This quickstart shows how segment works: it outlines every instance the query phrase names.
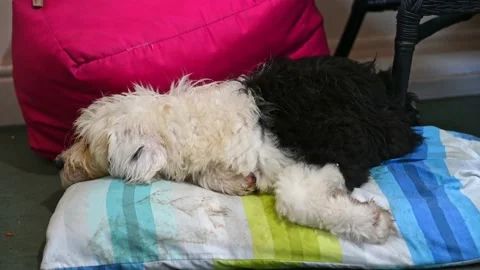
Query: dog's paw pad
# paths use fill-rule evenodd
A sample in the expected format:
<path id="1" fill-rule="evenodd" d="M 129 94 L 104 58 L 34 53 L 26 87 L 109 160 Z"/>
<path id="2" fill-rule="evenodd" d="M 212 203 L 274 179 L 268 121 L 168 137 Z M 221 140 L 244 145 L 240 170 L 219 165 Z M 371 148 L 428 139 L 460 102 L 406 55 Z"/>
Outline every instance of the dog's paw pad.
<path id="1" fill-rule="evenodd" d="M 244 195 L 248 195 L 256 191 L 257 187 L 256 186 L 256 182 L 257 178 L 255 174 L 251 172 L 246 176 L 242 176 L 242 179 L 235 183 L 239 183 L 235 185 L 234 184 L 235 188 L 231 193 L 237 195 L 243 196 Z"/>
<path id="2" fill-rule="evenodd" d="M 388 237 L 393 225 L 393 218 L 391 214 L 387 211 L 383 209 L 380 209 L 377 213 L 376 219 L 374 223 L 374 227 L 376 228 L 377 233 L 380 238 L 384 238 Z"/>
<path id="3" fill-rule="evenodd" d="M 382 244 L 392 235 L 394 226 L 393 227 L 394 222 L 393 218 L 390 212 L 386 210 L 379 207 L 375 207 L 375 218 L 369 231 L 369 232 L 364 235 L 365 242 L 375 244 Z"/>
<path id="4" fill-rule="evenodd" d="M 251 173 L 248 174 L 245 178 L 245 187 L 248 188 L 255 188 L 256 184 L 256 178 L 255 174 L 251 172 Z"/>
<path id="5" fill-rule="evenodd" d="M 336 227 L 334 232 L 338 235 L 343 235 L 353 242 L 359 243 L 380 244 L 385 243 L 390 236 L 394 235 L 395 230 L 393 216 L 389 211 L 382 208 L 372 201 L 366 202 L 361 202 L 353 200 L 355 207 L 344 217 L 349 221 L 346 227 L 342 222 L 342 226 Z"/>

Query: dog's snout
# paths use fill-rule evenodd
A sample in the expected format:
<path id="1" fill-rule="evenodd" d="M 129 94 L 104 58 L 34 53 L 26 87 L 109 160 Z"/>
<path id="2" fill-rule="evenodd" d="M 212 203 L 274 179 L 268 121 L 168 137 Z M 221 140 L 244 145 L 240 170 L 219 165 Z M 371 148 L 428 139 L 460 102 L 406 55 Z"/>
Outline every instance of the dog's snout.
<path id="1" fill-rule="evenodd" d="M 63 158 L 61 157 L 57 157 L 54 161 L 56 168 L 59 170 L 63 169 L 65 163 Z"/>

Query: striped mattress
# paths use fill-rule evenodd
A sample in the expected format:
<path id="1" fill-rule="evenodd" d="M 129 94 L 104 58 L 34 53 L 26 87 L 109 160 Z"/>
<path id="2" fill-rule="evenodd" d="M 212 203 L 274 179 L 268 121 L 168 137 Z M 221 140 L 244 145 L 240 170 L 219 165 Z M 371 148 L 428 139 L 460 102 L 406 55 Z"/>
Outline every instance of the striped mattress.
<path id="1" fill-rule="evenodd" d="M 367 268 L 381 267 L 386 268 L 441 266 L 466 264 L 480 261 L 480 139 L 464 134 L 442 130 L 435 127 L 417 127 L 416 131 L 427 139 L 414 153 L 399 159 L 391 160 L 371 170 L 372 179 L 360 189 L 356 189 L 352 195 L 361 200 L 373 199 L 379 204 L 391 210 L 395 218 L 397 234 L 384 245 L 355 244 L 331 235 L 327 232 L 298 226 L 279 218 L 274 211 L 274 198 L 269 195 L 239 197 L 223 195 L 187 184 L 161 181 L 148 186 L 129 186 L 119 180 L 107 178 L 76 184 L 67 189 L 50 221 L 47 232 L 47 241 L 41 265 L 42 269 L 224 269 L 239 267 L 258 269 L 300 267 L 356 266 Z"/>

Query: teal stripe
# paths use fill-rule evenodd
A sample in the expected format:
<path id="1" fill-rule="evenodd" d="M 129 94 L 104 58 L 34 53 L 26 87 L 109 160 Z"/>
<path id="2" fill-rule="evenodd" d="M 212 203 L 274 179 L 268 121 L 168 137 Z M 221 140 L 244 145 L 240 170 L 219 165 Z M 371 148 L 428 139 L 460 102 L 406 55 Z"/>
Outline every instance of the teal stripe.
<path id="1" fill-rule="evenodd" d="M 172 183 L 167 181 L 160 181 L 155 183 L 150 186 L 133 186 L 125 185 L 121 180 L 115 180 L 111 182 L 108 190 L 106 202 L 108 219 L 111 235 L 111 242 L 113 253 L 113 263 L 134 263 L 144 261 L 152 261 L 174 259 L 184 259 L 183 253 L 178 245 L 177 226 L 175 215 L 175 210 L 171 203 L 173 199 Z"/>
<path id="2" fill-rule="evenodd" d="M 123 201 L 125 185 L 121 180 L 112 180 L 108 190 L 106 202 L 107 214 L 111 235 L 111 240 L 113 253 L 114 263 L 133 263 L 128 240 L 128 231 L 124 213 L 123 212 Z"/>
<path id="3" fill-rule="evenodd" d="M 151 199 L 152 203 L 151 205 L 155 222 L 156 236 L 159 255 L 159 260 L 172 260 L 187 259 L 188 253 L 187 251 L 183 252 L 180 246 L 181 242 L 178 241 L 178 227 L 175 213 L 176 209 L 172 204 L 176 197 L 174 198 L 175 193 L 174 189 L 175 185 L 170 181 L 160 181 L 152 183 Z M 181 196 L 185 196 L 185 194 L 181 194 Z M 191 226 L 187 224 L 184 226 Z"/>
<path id="4" fill-rule="evenodd" d="M 127 243 L 128 243 L 130 255 L 133 262 L 142 262 L 142 256 L 143 244 L 140 237 L 140 233 L 139 226 L 135 209 L 135 203 L 134 196 L 136 187 L 132 185 L 126 185 L 124 188 L 122 205 L 124 217 L 125 219 L 128 239 L 126 239 Z"/>
<path id="5" fill-rule="evenodd" d="M 434 263 L 434 259 L 427 240 L 417 221 L 414 210 L 411 205 L 408 198 L 404 193 L 394 176 L 387 167 L 383 166 L 372 168 L 371 174 L 388 200 L 398 228 L 404 239 L 410 252 L 412 258 L 412 262 L 416 265 L 427 264 Z"/>
<path id="6" fill-rule="evenodd" d="M 137 228 L 139 231 L 138 236 L 139 236 L 138 240 L 141 244 L 141 254 L 136 254 L 136 256 L 142 258 L 141 262 L 146 262 L 155 261 L 159 260 L 156 233 L 154 221 L 151 204 L 151 199 L 150 195 L 151 191 L 151 184 L 146 186 L 136 186 L 134 195 L 136 218 L 137 216 Z"/>

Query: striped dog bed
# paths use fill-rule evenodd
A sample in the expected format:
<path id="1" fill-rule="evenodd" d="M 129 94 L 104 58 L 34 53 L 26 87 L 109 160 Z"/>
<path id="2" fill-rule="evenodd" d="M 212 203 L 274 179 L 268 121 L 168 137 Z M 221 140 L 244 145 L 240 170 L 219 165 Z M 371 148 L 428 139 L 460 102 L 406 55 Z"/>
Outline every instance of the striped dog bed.
<path id="1" fill-rule="evenodd" d="M 331 235 L 327 232 L 298 226 L 281 219 L 275 214 L 273 197 L 269 195 L 239 197 L 223 195 L 187 184 L 161 181 L 148 186 L 129 186 L 118 180 L 108 178 L 76 184 L 66 191 L 50 221 L 47 233 L 47 243 L 41 265 L 42 269 L 216 269 L 243 267 L 252 269 L 290 267 L 358 266 L 368 268 L 377 267 L 388 268 L 440 266 L 472 263 L 480 260 L 480 140 L 472 136 L 443 130 L 433 127 L 417 127 L 416 131 L 427 139 L 414 153 L 399 159 L 391 160 L 371 170 L 372 179 L 360 189 L 354 191 L 354 196 L 361 200 L 373 199 L 379 204 L 391 210 L 396 222 L 397 235 L 392 237 L 383 245 L 355 244 Z"/>

